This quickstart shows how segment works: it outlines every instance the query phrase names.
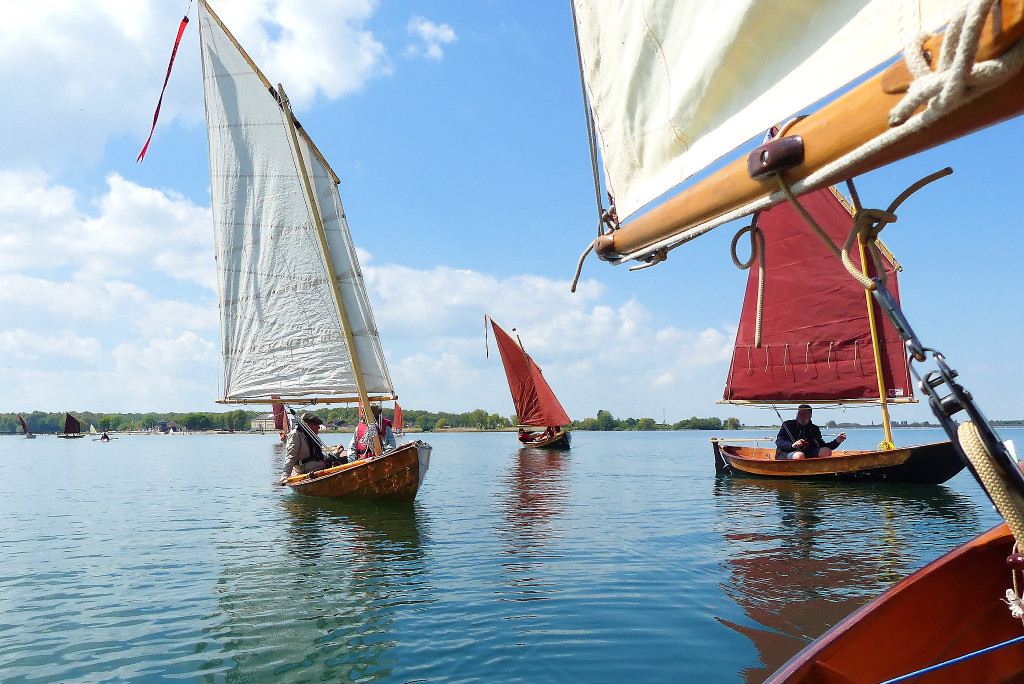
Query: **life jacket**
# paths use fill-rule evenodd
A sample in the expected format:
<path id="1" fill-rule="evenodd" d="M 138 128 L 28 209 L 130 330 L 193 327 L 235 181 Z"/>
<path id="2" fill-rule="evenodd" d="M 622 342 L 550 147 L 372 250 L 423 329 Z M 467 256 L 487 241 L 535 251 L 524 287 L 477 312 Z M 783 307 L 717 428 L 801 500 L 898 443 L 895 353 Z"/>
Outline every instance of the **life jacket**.
<path id="1" fill-rule="evenodd" d="M 357 426 L 356 437 L 356 453 L 361 456 L 365 454 L 370 450 L 367 426 L 367 423 L 362 422 Z M 374 422 L 374 426 L 378 433 L 378 436 L 383 446 L 385 432 L 392 424 L 390 420 L 386 418 L 382 418 L 382 424 L 380 428 Z"/>

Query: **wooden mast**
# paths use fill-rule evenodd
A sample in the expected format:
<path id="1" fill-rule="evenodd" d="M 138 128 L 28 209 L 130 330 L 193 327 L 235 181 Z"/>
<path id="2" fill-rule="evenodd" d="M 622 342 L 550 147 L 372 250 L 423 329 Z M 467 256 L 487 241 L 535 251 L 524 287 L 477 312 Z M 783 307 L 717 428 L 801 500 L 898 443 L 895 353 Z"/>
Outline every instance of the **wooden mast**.
<path id="1" fill-rule="evenodd" d="M 329 278 L 339 318 L 342 325 L 345 340 L 352 363 L 360 403 L 368 426 L 371 416 L 369 399 L 354 338 L 340 289 L 319 207 L 299 145 L 294 120 L 288 99 L 281 84 L 277 84 L 280 103 L 291 139 L 293 149 L 320 247 L 326 271 Z M 376 430 L 368 431 L 371 446 L 374 456 L 382 454 L 382 446 Z"/>
<path id="2" fill-rule="evenodd" d="M 646 254 L 684 239 L 688 231 L 708 229 L 726 221 L 722 218 L 770 196 L 770 203 L 775 204 L 786 199 L 775 184 L 751 179 L 748 174 L 747 159 L 743 157 L 660 205 L 633 219 L 617 230 L 598 237 L 593 248 L 603 260 L 618 262 Z M 912 79 L 904 60 L 900 61 L 789 128 L 786 135 L 802 137 L 804 144 L 804 161 L 783 174 L 790 184 L 800 181 L 889 130 L 888 114 L 903 98 Z M 1024 69 L 1008 81 L 947 115 L 923 130 L 888 147 L 834 177 L 822 177 L 814 186 L 799 189 L 803 193 L 864 173 L 1020 114 L 1024 111 Z M 1003 0 L 996 6 L 997 20 L 990 14 L 981 35 L 976 61 L 987 60 L 1003 54 L 1024 34 L 1024 0 Z M 937 35 L 925 43 L 925 53 L 937 56 L 942 48 L 943 35 Z"/>
<path id="3" fill-rule="evenodd" d="M 866 301 L 876 372 L 885 437 L 885 441 L 879 445 L 879 450 L 891 450 L 895 448 L 892 437 L 890 418 L 887 406 L 887 392 L 883 375 L 881 361 L 882 362 L 879 335 L 879 328 L 876 322 L 873 297 L 870 291 L 865 290 Z M 858 240 L 862 271 L 866 276 L 870 277 L 867 266 L 867 257 L 866 250 L 862 237 Z"/>

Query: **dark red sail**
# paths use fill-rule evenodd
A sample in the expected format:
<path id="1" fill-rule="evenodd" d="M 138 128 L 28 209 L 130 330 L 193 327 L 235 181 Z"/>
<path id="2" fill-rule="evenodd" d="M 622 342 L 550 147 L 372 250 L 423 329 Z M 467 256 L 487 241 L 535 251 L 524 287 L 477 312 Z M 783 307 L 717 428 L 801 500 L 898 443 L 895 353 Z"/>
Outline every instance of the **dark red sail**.
<path id="1" fill-rule="evenodd" d="M 24 431 L 24 435 L 30 435 L 31 433 L 27 424 L 21 414 L 17 414 L 17 418 Z"/>
<path id="2" fill-rule="evenodd" d="M 280 403 L 272 403 L 272 409 L 274 420 L 274 426 L 277 431 L 289 432 L 289 423 L 286 410 L 284 405 Z M 271 399 L 279 399 L 279 396 L 275 395 L 271 395 Z"/>
<path id="3" fill-rule="evenodd" d="M 757 261 L 750 269 L 734 352 L 723 400 L 776 403 L 805 402 L 878 401 L 879 391 L 867 306 L 863 288 L 848 274 L 842 264 L 789 203 L 782 203 L 760 214 L 758 223 L 765 235 L 765 257 L 764 298 L 760 347 L 755 345 L 758 290 Z M 882 372 L 887 402 L 912 400 L 913 390 L 902 342 L 876 303 L 872 302 L 879 333 Z M 839 247 L 843 245 L 852 227 L 852 214 L 829 187 L 800 197 L 802 205 Z M 897 275 L 890 259 L 883 257 L 888 278 L 887 287 L 899 299 Z M 876 275 L 872 258 L 868 257 L 869 275 Z M 853 262 L 860 266 L 859 250 L 853 249 Z"/>
<path id="4" fill-rule="evenodd" d="M 81 424 L 76 418 L 69 413 L 66 414 L 64 430 L 64 434 L 79 434 L 81 431 Z"/>
<path id="5" fill-rule="evenodd" d="M 571 421 L 545 380 L 540 369 L 529 356 L 505 331 L 492 320 L 490 320 L 506 374 L 519 422 L 523 426 L 549 426 L 556 427 L 568 425 Z"/>

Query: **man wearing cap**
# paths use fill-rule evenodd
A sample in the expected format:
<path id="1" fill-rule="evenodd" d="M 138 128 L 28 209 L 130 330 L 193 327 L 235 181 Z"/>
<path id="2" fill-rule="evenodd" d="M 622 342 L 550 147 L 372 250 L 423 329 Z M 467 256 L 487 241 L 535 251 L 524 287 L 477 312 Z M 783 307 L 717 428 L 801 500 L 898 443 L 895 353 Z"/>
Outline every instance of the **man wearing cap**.
<path id="1" fill-rule="evenodd" d="M 833 440 L 827 443 L 823 439 L 819 427 L 811 423 L 812 407 L 806 404 L 802 404 L 798 408 L 795 420 L 784 421 L 776 440 L 777 449 L 776 454 L 776 460 L 815 458 L 831 456 L 833 450 L 846 440 L 846 433 L 841 433 Z"/>
<path id="2" fill-rule="evenodd" d="M 319 441 L 311 437 L 296 423 L 287 439 L 286 446 L 286 453 L 287 457 L 281 479 L 279 484 L 283 485 L 288 477 L 316 471 L 328 467 L 327 456 L 337 454 L 337 448 L 328 448 L 328 454 L 324 454 L 324 449 Z M 323 423 L 322 419 L 313 412 L 305 412 L 300 418 L 314 435 L 318 434 L 320 428 Z"/>

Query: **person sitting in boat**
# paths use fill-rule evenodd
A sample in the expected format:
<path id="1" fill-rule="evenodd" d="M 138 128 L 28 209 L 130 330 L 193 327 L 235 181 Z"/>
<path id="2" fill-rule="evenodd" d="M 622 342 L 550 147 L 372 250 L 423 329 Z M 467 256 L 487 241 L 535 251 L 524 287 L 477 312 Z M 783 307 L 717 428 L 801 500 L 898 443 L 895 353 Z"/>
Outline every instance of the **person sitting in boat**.
<path id="1" fill-rule="evenodd" d="M 354 432 L 348 448 L 349 459 L 356 460 L 373 456 L 370 437 L 370 431 L 364 418 L 361 418 L 359 424 Z M 381 418 L 381 407 L 375 404 L 370 406 L 373 417 L 373 427 L 381 442 L 383 449 L 382 453 L 386 453 L 396 448 L 396 442 L 392 427 L 392 422 L 385 417 Z"/>
<path id="2" fill-rule="evenodd" d="M 102 441 L 108 441 L 111 439 L 110 438 L 106 431 L 104 431 L 100 439 Z"/>
<path id="3" fill-rule="evenodd" d="M 285 448 L 287 457 L 280 482 L 282 486 L 289 477 L 324 469 L 329 466 L 328 458 L 337 454 L 341 447 L 327 448 L 326 453 L 319 440 L 313 438 L 296 423 L 288 437 Z M 323 423 L 322 419 L 314 413 L 307 412 L 302 415 L 301 419 L 313 434 L 317 435 Z"/>
<path id="4" fill-rule="evenodd" d="M 827 443 L 822 438 L 820 428 L 811 422 L 812 408 L 808 404 L 803 404 L 798 407 L 796 419 L 783 422 L 776 440 L 777 450 L 775 459 L 780 460 L 828 457 L 832 455 L 832 450 L 837 448 L 846 438 L 846 433 L 841 433 L 833 440 Z"/>

